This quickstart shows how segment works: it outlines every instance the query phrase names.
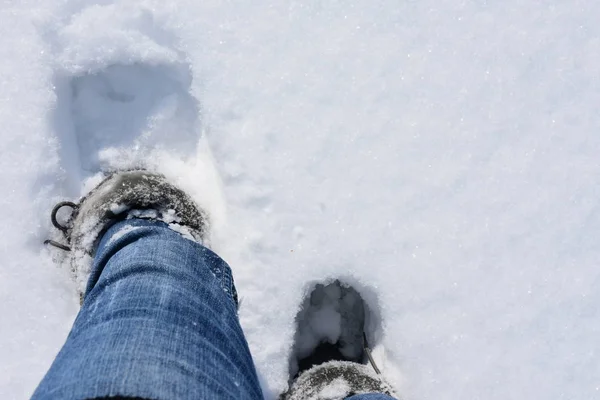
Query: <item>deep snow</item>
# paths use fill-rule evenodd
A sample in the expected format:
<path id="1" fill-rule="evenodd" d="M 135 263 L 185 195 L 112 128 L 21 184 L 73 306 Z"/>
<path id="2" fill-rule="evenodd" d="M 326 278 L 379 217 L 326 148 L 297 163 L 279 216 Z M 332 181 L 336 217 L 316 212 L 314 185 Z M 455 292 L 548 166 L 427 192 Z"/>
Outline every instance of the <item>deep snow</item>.
<path id="1" fill-rule="evenodd" d="M 600 271 L 598 267 L 600 115 L 600 3 L 593 1 L 399 1 L 395 0 L 301 1 L 49 1 L 5 0 L 0 7 L 0 160 L 3 216 L 0 251 L 0 392 L 3 398 L 25 398 L 31 394 L 66 337 L 79 304 L 68 270 L 54 266 L 51 253 L 40 244 L 52 232 L 48 212 L 58 199 L 74 199 L 98 181 L 94 169 L 146 163 L 170 176 L 210 212 L 213 219 L 212 247 L 232 265 L 242 303 L 240 315 L 267 397 L 285 389 L 299 306 L 316 283 L 340 277 L 358 289 L 369 306 L 379 311 L 382 327 L 374 352 L 380 367 L 404 399 L 590 399 L 600 396 Z"/>

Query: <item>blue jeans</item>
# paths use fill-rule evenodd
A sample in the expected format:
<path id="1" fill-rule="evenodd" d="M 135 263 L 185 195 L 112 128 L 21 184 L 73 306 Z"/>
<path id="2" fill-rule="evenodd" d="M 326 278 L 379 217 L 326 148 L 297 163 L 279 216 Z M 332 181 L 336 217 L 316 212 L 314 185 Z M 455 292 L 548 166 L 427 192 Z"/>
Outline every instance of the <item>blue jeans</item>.
<path id="1" fill-rule="evenodd" d="M 230 267 L 212 251 L 197 243 L 186 239 L 162 222 L 134 219 L 119 222 L 111 227 L 100 240 L 86 291 L 85 300 L 65 343 L 48 372 L 33 395 L 32 399 L 91 399 L 115 396 L 151 399 L 263 399 L 262 393 L 250 352 L 237 316 L 237 297 Z M 354 396 L 353 400 L 359 400 L 363 396 Z"/>

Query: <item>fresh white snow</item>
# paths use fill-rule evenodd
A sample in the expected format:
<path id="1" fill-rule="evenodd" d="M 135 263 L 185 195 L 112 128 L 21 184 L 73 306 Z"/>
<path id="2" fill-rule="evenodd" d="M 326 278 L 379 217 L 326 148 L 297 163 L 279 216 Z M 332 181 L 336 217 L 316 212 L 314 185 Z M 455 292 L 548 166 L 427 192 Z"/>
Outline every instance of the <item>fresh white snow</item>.
<path id="1" fill-rule="evenodd" d="M 111 244 L 113 242 L 119 239 L 128 233 L 136 230 L 140 228 L 133 226 L 125 226 L 121 228 L 110 237 L 110 239 L 107 244 Z"/>
<path id="2" fill-rule="evenodd" d="M 596 234 L 600 229 L 600 24 L 600 3 L 593 1 L 416 1 L 376 0 L 320 1 L 66 0 L 47 1 L 5 0 L 0 7 L 0 181 L 3 221 L 0 227 L 0 392 L 3 398 L 28 398 L 66 337 L 78 309 L 77 293 L 68 271 L 52 262 L 53 254 L 40 243 L 51 235 L 49 212 L 57 200 L 78 198 L 98 182 L 97 170 L 142 165 L 159 169 L 192 195 L 211 214 L 211 246 L 232 265 L 242 303 L 240 316 L 268 399 L 286 388 L 299 306 L 317 283 L 339 278 L 356 288 L 369 306 L 376 305 L 381 330 L 374 353 L 381 369 L 403 399 L 590 399 L 600 397 L 600 248 Z"/>
<path id="3" fill-rule="evenodd" d="M 333 381 L 332 384 L 320 393 L 318 394 L 324 399 L 334 399 L 332 400 L 338 399 L 343 396 L 350 391 L 346 381 L 338 378 L 338 379 Z"/>

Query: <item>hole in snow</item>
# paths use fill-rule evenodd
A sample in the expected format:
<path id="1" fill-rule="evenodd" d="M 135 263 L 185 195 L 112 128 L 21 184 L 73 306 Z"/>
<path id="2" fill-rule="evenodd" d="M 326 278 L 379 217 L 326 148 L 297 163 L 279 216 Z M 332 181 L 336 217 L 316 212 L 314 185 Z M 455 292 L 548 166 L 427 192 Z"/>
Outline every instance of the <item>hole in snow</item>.
<path id="1" fill-rule="evenodd" d="M 198 101 L 189 93 L 192 77 L 188 63 L 174 62 L 166 65 L 153 65 L 149 63 L 115 64 L 93 73 L 72 76 L 57 74 L 56 81 L 57 104 L 54 116 L 55 130 L 60 133 L 61 147 L 66 147 L 62 154 L 63 162 L 76 165 L 67 165 L 69 172 L 79 163 L 82 169 L 92 173 L 102 170 L 127 169 L 134 165 L 145 165 L 145 158 L 150 150 L 159 148 L 186 157 L 194 155 L 200 134 L 198 117 L 200 113 Z"/>
<path id="2" fill-rule="evenodd" d="M 366 364 L 367 360 L 363 344 L 363 333 L 366 334 L 369 345 L 372 349 L 377 343 L 381 335 L 381 322 L 376 297 L 372 291 L 368 289 L 350 285 L 339 280 L 315 284 L 309 295 L 304 300 L 296 319 L 297 326 L 292 354 L 290 358 L 290 378 L 294 377 L 313 366 L 332 360 L 341 360 L 357 362 Z"/>

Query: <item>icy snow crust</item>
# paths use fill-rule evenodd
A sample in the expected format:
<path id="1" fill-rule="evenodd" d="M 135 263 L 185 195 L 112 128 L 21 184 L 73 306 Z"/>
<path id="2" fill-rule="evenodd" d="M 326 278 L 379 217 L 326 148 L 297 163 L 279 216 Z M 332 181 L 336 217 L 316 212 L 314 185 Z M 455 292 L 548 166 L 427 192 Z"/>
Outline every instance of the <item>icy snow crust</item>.
<path id="1" fill-rule="evenodd" d="M 67 335 L 78 308 L 77 293 L 66 269 L 57 268 L 41 242 L 52 235 L 48 212 L 58 199 L 76 199 L 98 182 L 97 169 L 142 165 L 161 170 L 206 208 L 211 217 L 213 248 L 232 265 L 243 304 L 239 314 L 268 398 L 287 388 L 289 357 L 293 348 L 296 315 L 305 296 L 320 282 L 340 278 L 357 289 L 368 304 L 379 304 L 382 330 L 373 354 L 386 377 L 405 399 L 589 399 L 598 397 L 600 369 L 599 211 L 600 97 L 600 3 L 596 1 L 406 2 L 387 0 L 230 2 L 212 1 L 6 1 L 0 8 L 0 158 L 3 213 L 0 280 L 0 391 L 4 398 L 28 398 Z"/>

